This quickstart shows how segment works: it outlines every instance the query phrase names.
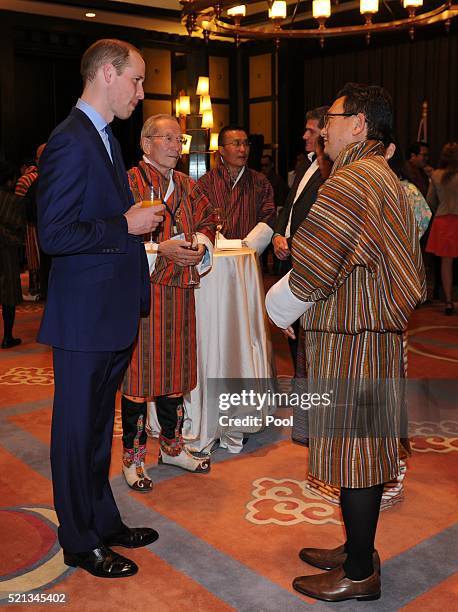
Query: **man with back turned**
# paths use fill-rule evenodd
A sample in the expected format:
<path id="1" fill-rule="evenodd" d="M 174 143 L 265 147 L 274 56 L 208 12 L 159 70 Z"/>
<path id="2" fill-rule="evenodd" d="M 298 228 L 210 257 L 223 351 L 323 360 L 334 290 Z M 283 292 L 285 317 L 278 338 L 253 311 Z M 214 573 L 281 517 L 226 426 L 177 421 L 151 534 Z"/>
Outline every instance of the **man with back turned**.
<path id="1" fill-rule="evenodd" d="M 52 345 L 55 383 L 51 443 L 51 460 L 55 506 L 60 525 L 58 533 L 66 565 L 81 567 L 95 576 L 111 578 L 133 575 L 139 570 L 135 563 L 111 550 L 110 546 L 133 548 L 148 545 L 157 539 L 158 533 L 149 528 L 128 528 L 122 521 L 109 484 L 109 472 L 116 391 L 128 362 L 138 327 L 140 313 L 149 309 L 149 274 L 141 236 L 155 228 L 161 221 L 162 215 L 133 204 L 119 145 L 112 133 L 110 124 L 114 117 L 127 120 L 143 96 L 144 62 L 137 48 L 122 41 L 106 39 L 97 41 L 83 55 L 81 69 L 84 85 L 83 93 L 70 114 L 52 133 L 40 163 L 40 180 L 38 192 L 38 228 L 41 247 L 53 257 L 49 283 L 48 299 L 38 338 L 40 342 Z"/>

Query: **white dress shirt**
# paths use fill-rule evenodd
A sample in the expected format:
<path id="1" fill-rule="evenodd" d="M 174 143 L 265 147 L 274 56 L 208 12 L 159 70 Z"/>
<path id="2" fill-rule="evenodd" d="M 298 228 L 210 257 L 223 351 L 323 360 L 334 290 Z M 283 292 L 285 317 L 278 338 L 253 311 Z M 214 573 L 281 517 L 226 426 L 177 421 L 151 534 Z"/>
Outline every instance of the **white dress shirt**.
<path id="1" fill-rule="evenodd" d="M 318 167 L 318 163 L 316 159 L 312 161 L 315 154 L 312 152 L 307 155 L 311 163 L 311 164 L 307 170 L 304 174 L 297 188 L 292 207 L 291 208 L 287 226 L 285 232 L 285 237 L 289 238 L 290 236 L 292 215 L 295 202 L 296 202 L 299 197 L 313 174 L 314 174 Z"/>

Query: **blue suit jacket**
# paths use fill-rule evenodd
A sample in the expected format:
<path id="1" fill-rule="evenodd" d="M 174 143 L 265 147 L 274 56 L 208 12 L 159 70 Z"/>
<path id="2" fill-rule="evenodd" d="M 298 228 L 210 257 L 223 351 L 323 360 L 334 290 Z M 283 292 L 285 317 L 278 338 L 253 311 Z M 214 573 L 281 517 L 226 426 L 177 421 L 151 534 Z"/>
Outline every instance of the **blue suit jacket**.
<path id="1" fill-rule="evenodd" d="M 149 308 L 149 280 L 147 259 L 141 239 L 127 233 L 127 221 L 123 215 L 133 203 L 124 166 L 117 174 L 98 132 L 88 117 L 80 109 L 73 108 L 69 116 L 52 133 L 40 161 L 38 195 L 38 228 L 40 244 L 43 250 L 53 256 L 46 307 L 38 337 L 39 341 L 63 349 L 79 351 L 117 351 L 128 347 L 135 340 L 141 311 L 146 312 Z M 120 158 L 119 143 L 115 142 Z"/>

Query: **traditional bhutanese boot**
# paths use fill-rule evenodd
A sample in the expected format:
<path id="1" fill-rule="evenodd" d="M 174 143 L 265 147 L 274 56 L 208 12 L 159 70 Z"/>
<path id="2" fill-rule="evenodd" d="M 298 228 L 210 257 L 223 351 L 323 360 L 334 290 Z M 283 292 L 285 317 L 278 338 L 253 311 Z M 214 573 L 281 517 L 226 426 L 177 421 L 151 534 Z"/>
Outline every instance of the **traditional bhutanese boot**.
<path id="1" fill-rule="evenodd" d="M 205 473 L 210 471 L 210 457 L 196 457 L 186 449 L 181 432 L 183 423 L 183 397 L 160 396 L 156 398 L 156 402 L 158 418 L 161 428 L 159 439 L 160 446 L 158 463 L 173 465 L 192 472 L 201 473 Z"/>
<path id="2" fill-rule="evenodd" d="M 153 481 L 147 477 L 145 469 L 146 445 L 145 420 L 146 416 L 146 402 L 135 402 L 122 395 L 121 403 L 123 434 L 123 455 L 122 470 L 127 483 L 133 490 L 140 492 L 150 492 L 153 487 Z"/>

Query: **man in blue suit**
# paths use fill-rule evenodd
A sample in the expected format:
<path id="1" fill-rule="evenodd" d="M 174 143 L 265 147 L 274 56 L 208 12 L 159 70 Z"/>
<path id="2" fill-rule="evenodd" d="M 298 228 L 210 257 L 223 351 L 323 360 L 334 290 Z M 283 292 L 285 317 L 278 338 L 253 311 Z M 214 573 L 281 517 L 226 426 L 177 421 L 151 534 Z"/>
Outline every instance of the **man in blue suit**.
<path id="1" fill-rule="evenodd" d="M 128 528 L 122 521 L 109 484 L 109 473 L 116 390 L 128 363 L 141 313 L 149 310 L 149 282 L 148 267 L 141 236 L 151 231 L 161 222 L 162 213 L 133 204 L 119 145 L 112 135 L 110 124 L 114 117 L 127 120 L 143 96 L 144 62 L 137 48 L 121 40 L 98 40 L 83 55 L 81 66 L 84 88 L 82 95 L 66 120 L 53 131 L 40 162 L 40 177 L 38 191 L 38 228 L 41 248 L 53 257 L 47 302 L 38 338 L 40 342 L 52 345 L 55 383 L 51 444 L 51 459 L 55 508 L 59 519 L 59 537 L 66 565 L 78 566 L 99 577 L 119 577 L 134 575 L 139 570 L 135 563 L 111 550 L 110 546 L 138 547 L 148 545 L 158 538 L 157 532 L 149 528 Z"/>

